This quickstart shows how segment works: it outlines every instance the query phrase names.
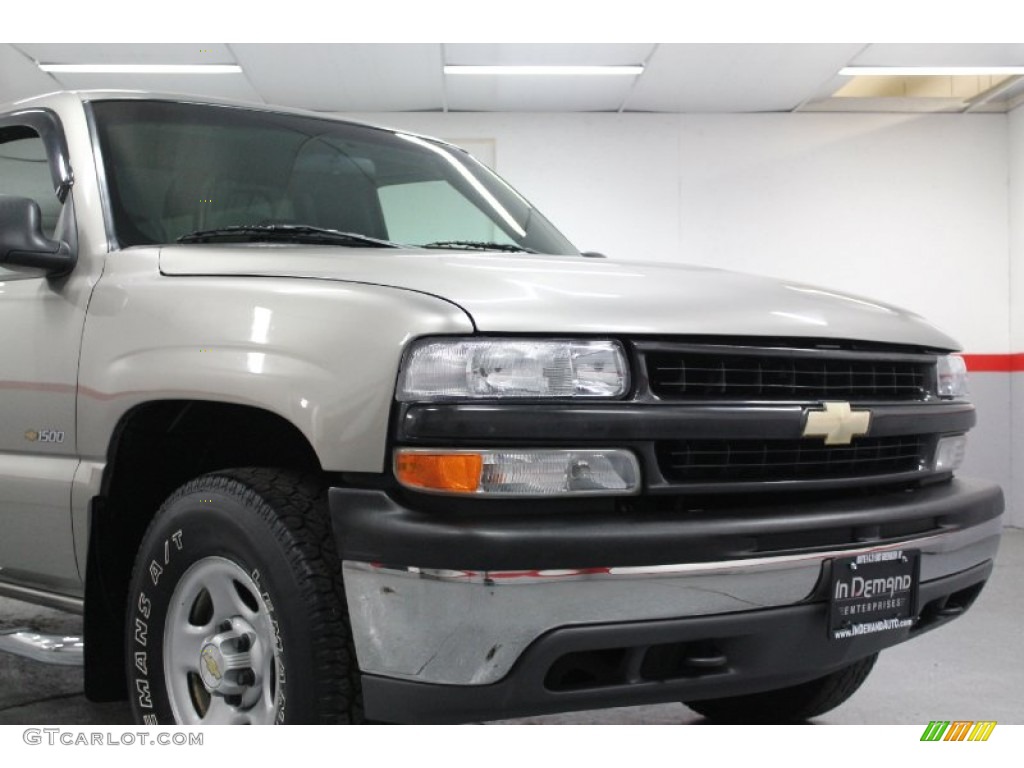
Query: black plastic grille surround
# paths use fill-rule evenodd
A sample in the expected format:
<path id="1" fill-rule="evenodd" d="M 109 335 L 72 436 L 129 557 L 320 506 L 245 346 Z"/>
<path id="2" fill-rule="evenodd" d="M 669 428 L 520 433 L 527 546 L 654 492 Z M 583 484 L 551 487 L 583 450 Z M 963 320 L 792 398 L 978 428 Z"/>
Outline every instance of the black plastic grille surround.
<path id="1" fill-rule="evenodd" d="M 924 400 L 929 396 L 934 376 L 934 361 L 920 356 L 892 356 L 803 354 L 782 350 L 768 350 L 749 352 L 681 350 L 677 351 L 649 351 L 645 356 L 647 373 L 652 393 L 663 400 L 706 399 L 807 400 L 844 400 L 853 402 L 869 400 Z"/>
<path id="2" fill-rule="evenodd" d="M 748 482 L 830 480 L 900 474 L 919 471 L 928 463 L 932 441 L 926 436 L 919 436 L 865 437 L 856 439 L 849 445 L 831 446 L 807 440 L 710 440 L 660 441 L 657 446 L 657 455 L 662 473 L 669 482 L 687 483 Z"/>

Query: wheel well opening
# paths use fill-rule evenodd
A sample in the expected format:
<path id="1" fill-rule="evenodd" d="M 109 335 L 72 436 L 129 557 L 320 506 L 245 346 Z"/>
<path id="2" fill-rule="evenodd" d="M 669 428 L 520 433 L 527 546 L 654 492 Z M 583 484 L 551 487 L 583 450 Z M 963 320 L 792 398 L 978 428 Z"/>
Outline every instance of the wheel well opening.
<path id="1" fill-rule="evenodd" d="M 168 400 L 139 405 L 123 417 L 112 439 L 100 497 L 93 500 L 86 586 L 85 632 L 86 648 L 86 694 L 95 701 L 122 699 L 126 692 L 123 631 L 128 585 L 136 553 L 147 527 L 165 498 L 190 479 L 216 470 L 240 467 L 277 467 L 307 472 L 321 470 L 320 462 L 305 436 L 285 418 L 259 408 L 214 402 Z"/>

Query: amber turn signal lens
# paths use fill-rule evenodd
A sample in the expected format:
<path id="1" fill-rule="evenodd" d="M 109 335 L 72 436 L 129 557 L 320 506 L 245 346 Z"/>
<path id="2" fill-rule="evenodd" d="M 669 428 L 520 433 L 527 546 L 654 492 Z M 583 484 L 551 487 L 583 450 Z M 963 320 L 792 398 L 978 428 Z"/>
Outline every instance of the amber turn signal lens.
<path id="1" fill-rule="evenodd" d="M 395 471 L 398 480 L 407 487 L 438 491 L 472 493 L 477 491 L 480 484 L 483 462 L 481 455 L 464 453 L 452 454 L 409 452 L 399 451 L 395 459 Z"/>

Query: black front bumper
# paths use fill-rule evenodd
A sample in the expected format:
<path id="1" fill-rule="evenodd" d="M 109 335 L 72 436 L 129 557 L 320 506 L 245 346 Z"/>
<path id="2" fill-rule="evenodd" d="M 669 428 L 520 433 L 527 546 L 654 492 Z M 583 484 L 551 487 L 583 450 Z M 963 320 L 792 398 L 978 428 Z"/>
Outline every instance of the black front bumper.
<path id="1" fill-rule="evenodd" d="M 885 544 L 966 529 L 1001 516 L 1004 504 L 1000 487 L 985 481 L 960 478 L 926 487 L 822 499 L 764 496 L 754 503 L 738 499 L 715 508 L 693 511 L 615 506 L 548 509 L 497 502 L 446 502 L 447 509 L 426 509 L 403 502 L 383 491 L 335 488 L 329 492 L 333 524 L 343 559 L 392 565 L 481 571 L 641 566 L 733 560 Z"/>

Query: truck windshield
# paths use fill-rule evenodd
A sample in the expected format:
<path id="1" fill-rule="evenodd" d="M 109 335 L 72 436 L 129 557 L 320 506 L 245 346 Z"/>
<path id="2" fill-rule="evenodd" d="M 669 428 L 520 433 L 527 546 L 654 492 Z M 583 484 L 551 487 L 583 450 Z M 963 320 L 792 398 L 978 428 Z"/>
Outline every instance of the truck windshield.
<path id="1" fill-rule="evenodd" d="M 108 189 L 113 226 L 119 246 L 171 243 L 188 234 L 232 227 L 271 227 L 279 225 L 333 230 L 411 246 L 466 248 L 476 246 L 554 254 L 578 254 L 577 250 L 531 205 L 495 174 L 459 148 L 410 134 L 337 121 L 253 109 L 163 101 L 113 100 L 91 103 Z"/>

